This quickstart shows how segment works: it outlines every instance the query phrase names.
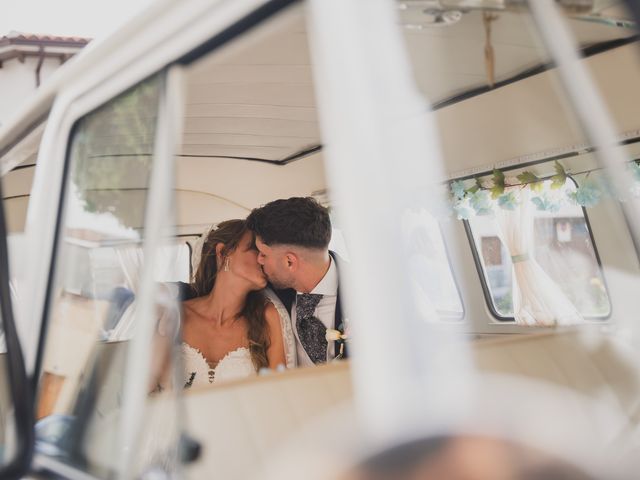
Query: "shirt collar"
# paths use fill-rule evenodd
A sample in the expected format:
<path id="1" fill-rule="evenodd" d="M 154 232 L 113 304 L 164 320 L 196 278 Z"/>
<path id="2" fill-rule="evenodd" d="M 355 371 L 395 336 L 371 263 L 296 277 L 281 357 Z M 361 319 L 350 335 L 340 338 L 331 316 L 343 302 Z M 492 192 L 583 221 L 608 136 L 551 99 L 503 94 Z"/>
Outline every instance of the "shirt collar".
<path id="1" fill-rule="evenodd" d="M 336 264 L 334 259 L 330 255 L 330 265 L 328 270 L 322 279 L 310 293 L 315 294 L 320 294 L 324 296 L 336 296 L 338 291 L 338 274 Z"/>

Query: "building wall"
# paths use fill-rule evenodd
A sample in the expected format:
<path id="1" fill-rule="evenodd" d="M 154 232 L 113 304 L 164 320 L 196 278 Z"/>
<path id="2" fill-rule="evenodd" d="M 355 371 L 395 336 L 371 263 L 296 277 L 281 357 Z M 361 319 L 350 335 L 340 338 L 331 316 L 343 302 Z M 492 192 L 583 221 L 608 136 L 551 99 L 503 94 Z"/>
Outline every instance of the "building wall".
<path id="1" fill-rule="evenodd" d="M 8 122 L 13 115 L 17 115 L 28 99 L 34 95 L 36 90 L 36 76 L 35 72 L 38 64 L 38 58 L 32 57 L 26 57 L 23 64 L 16 58 L 4 62 L 2 68 L 0 68 L 0 127 Z M 45 58 L 40 70 L 40 77 L 41 85 L 61 64 L 57 58 Z"/>

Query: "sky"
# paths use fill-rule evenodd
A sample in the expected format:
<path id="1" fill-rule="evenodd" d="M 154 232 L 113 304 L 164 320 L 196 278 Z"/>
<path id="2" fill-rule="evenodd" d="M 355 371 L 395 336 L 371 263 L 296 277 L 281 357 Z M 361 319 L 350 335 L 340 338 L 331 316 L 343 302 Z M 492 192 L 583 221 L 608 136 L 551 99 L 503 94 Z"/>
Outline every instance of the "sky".
<path id="1" fill-rule="evenodd" d="M 6 35 L 13 30 L 28 33 L 50 34 L 64 36 L 79 36 L 97 38 L 107 35 L 156 0 L 0 0 L 0 36 Z"/>

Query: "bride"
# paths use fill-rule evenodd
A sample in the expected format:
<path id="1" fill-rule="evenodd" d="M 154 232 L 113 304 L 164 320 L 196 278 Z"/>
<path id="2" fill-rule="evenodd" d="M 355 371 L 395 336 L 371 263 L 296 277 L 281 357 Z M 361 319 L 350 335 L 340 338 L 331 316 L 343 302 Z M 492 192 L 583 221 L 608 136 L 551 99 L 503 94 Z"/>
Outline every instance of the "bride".
<path id="1" fill-rule="evenodd" d="M 258 253 L 254 246 L 251 232 L 247 230 L 245 220 L 226 220 L 209 232 L 204 242 L 199 264 L 190 287 L 195 297 L 182 302 L 182 339 L 181 351 L 185 373 L 185 388 L 253 375 L 262 368 L 273 368 L 286 364 L 283 328 L 278 310 L 264 290 L 267 280 L 257 260 Z"/>

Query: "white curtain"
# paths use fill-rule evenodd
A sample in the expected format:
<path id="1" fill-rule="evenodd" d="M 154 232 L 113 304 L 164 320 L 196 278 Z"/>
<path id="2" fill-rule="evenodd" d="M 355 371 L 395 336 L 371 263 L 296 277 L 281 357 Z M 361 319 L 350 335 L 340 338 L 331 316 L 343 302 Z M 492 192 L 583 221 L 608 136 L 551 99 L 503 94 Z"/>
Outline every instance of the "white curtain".
<path id="1" fill-rule="evenodd" d="M 155 260 L 157 262 L 156 269 L 156 280 L 160 282 L 174 282 L 178 281 L 189 282 L 189 251 L 185 244 L 163 246 L 158 249 Z M 125 286 L 136 294 L 142 270 L 144 258 L 142 247 L 136 245 L 135 247 L 117 248 L 115 250 L 121 269 L 125 278 Z"/>
<path id="2" fill-rule="evenodd" d="M 508 250 L 513 263 L 512 276 L 512 291 L 514 316 L 517 324 L 526 325 L 568 325 L 580 323 L 584 321 L 581 315 L 555 282 L 551 279 L 534 258 L 534 213 L 529 188 L 514 187 L 513 192 L 519 196 L 520 203 L 514 210 L 496 209 L 496 217 L 500 238 Z"/>
<path id="3" fill-rule="evenodd" d="M 156 255 L 155 260 L 158 264 L 156 270 L 156 280 L 160 283 L 182 281 L 189 282 L 189 249 L 183 245 L 167 245 L 160 248 Z M 144 260 L 143 249 L 139 246 L 116 248 L 115 250 L 125 281 L 125 286 L 135 294 L 138 294 L 139 282 Z M 137 303 L 135 300 L 125 312 L 115 328 L 108 335 L 109 340 L 123 340 L 131 338 L 133 334 L 137 312 Z M 176 286 L 170 283 L 165 285 L 173 298 L 178 298 L 178 290 Z"/>
<path id="4" fill-rule="evenodd" d="M 119 263 L 125 279 L 125 287 L 137 294 L 137 290 L 144 260 L 142 248 L 134 245 L 133 247 L 117 248 L 115 250 Z"/>

